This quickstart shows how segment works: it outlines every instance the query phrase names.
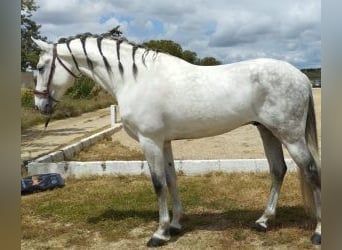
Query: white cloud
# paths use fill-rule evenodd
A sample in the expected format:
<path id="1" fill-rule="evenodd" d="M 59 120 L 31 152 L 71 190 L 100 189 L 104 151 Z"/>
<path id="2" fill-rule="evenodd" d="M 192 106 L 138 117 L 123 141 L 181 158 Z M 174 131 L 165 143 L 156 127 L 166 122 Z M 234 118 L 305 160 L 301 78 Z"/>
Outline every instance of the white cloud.
<path id="1" fill-rule="evenodd" d="M 274 57 L 286 60 L 301 67 L 306 66 L 311 67 L 320 65 L 320 30 L 321 8 L 319 0 L 304 0 L 300 1 L 292 0 L 283 1 L 221 0 L 204 1 L 192 0 L 144 0 L 100 0 L 96 1 L 90 0 L 36 0 L 40 7 L 34 15 L 34 19 L 42 26 L 42 33 L 55 42 L 58 37 L 71 35 L 84 32 L 101 33 L 117 25 L 121 25 L 121 29 L 128 38 L 140 42 L 152 39 L 171 39 L 181 44 L 183 48 L 195 51 L 200 57 L 207 56 L 214 56 L 226 63 L 258 57 Z M 156 27 L 155 21 L 160 22 L 160 28 Z"/>
<path id="2" fill-rule="evenodd" d="M 145 22 L 145 27 L 148 31 L 152 31 L 154 27 L 153 22 L 150 20 L 149 20 Z"/>

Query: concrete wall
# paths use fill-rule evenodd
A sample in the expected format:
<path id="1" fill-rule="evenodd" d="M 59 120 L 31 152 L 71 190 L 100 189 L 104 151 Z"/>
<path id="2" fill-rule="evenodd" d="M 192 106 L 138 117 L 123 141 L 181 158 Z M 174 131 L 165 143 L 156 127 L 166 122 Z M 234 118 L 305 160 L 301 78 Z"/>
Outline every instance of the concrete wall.
<path id="1" fill-rule="evenodd" d="M 64 178 L 67 177 L 79 178 L 94 175 L 149 175 L 149 169 L 146 161 L 97 161 L 87 162 L 66 161 L 62 162 L 32 162 L 28 164 L 28 174 L 31 175 L 49 173 L 60 173 Z M 238 172 L 268 172 L 269 170 L 268 164 L 266 159 L 235 159 L 233 160 L 227 159 L 221 160 L 176 160 L 175 165 L 176 171 L 180 174 L 192 176 L 195 175 L 203 175 L 212 172 L 223 172 L 227 173 Z M 287 158 L 286 162 L 288 167 L 288 171 L 295 171 L 296 167 L 293 161 Z"/>
<path id="2" fill-rule="evenodd" d="M 27 88 L 31 88 L 32 89 L 35 87 L 34 78 L 33 72 L 21 72 L 21 87 Z"/>

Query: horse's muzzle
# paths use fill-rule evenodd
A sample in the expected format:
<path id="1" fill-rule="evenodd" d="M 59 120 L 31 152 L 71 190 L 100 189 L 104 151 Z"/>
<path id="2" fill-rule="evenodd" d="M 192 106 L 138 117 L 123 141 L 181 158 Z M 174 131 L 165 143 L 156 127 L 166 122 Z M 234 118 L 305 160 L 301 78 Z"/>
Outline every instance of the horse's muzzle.
<path id="1" fill-rule="evenodd" d="M 56 104 L 50 103 L 46 105 L 46 107 L 45 111 L 47 115 L 50 115 L 54 112 L 55 108 L 54 109 L 55 105 Z"/>
<path id="2" fill-rule="evenodd" d="M 54 103 L 48 103 L 44 105 L 45 106 L 40 107 L 36 105 L 35 104 L 35 109 L 39 111 L 40 111 L 41 114 L 46 115 L 51 115 L 55 110 L 55 108 L 56 104 Z"/>

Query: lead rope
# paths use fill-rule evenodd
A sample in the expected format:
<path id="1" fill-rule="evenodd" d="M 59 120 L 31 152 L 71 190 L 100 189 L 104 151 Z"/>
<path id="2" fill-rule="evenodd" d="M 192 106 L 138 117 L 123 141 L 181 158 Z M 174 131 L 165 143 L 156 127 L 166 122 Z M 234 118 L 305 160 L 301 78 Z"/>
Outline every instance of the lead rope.
<path id="1" fill-rule="evenodd" d="M 51 120 L 51 115 L 49 115 L 46 120 L 44 124 L 44 128 L 43 132 L 46 131 L 48 125 L 50 120 Z"/>
<path id="2" fill-rule="evenodd" d="M 46 132 L 47 128 L 48 125 L 50 120 L 51 120 L 51 115 L 49 115 L 46 120 L 44 124 L 44 129 L 41 131 L 40 132 L 36 137 L 36 139 L 38 139 L 42 138 L 44 133 Z M 25 167 L 26 168 L 28 164 L 28 163 L 32 161 L 31 156 L 31 152 L 32 151 L 28 150 L 27 151 L 29 155 L 29 159 L 28 160 L 24 160 L 23 163 Z M 32 141 L 25 146 L 27 147 L 31 147 L 29 146 L 33 145 L 33 141 Z"/>

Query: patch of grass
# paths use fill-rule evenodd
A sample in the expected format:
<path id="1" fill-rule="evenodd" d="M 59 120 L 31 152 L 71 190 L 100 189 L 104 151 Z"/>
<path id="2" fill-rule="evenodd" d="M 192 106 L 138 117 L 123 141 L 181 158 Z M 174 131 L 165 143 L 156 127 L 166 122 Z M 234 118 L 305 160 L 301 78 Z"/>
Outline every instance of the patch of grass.
<path id="1" fill-rule="evenodd" d="M 67 95 L 62 98 L 58 104 L 54 113 L 52 116 L 52 119 L 63 119 L 78 116 L 84 113 L 107 107 L 116 102 L 114 100 L 107 92 L 101 91 L 96 96 L 91 98 L 75 99 Z M 23 106 L 21 110 L 21 130 L 26 129 L 32 126 L 44 123 L 47 117 L 43 115 L 38 112 L 39 111 L 34 110 L 33 105 L 31 106 Z"/>
<path id="2" fill-rule="evenodd" d="M 66 230 L 59 228 L 66 223 L 70 224 L 70 232 L 77 228 L 82 228 L 86 231 L 100 231 L 103 237 L 107 236 L 114 240 L 126 235 L 128 231 L 139 225 L 157 216 L 155 200 L 154 194 L 151 185 L 146 178 L 139 178 L 129 179 L 125 177 L 112 178 L 106 177 L 95 177 L 82 180 L 69 179 L 65 180 L 67 184 L 63 189 L 59 189 L 29 196 L 23 198 L 22 208 L 23 216 L 23 239 L 30 239 L 38 237 L 42 240 L 65 233 Z M 52 230 L 41 230 L 41 224 L 37 228 L 35 223 L 25 223 L 27 217 L 38 217 L 42 221 L 46 221 L 48 225 L 46 229 L 55 224 Z M 60 225 L 56 227 L 56 223 Z"/>
<path id="3" fill-rule="evenodd" d="M 33 90 L 31 89 L 25 88 L 21 88 L 21 103 L 22 107 L 34 107 L 34 97 Z"/>
<path id="4" fill-rule="evenodd" d="M 239 230 L 235 232 L 234 231 L 233 236 L 234 240 L 241 241 L 246 239 L 247 238 L 246 233 L 242 232 L 244 231 Z"/>
<path id="5" fill-rule="evenodd" d="M 143 160 L 145 159 L 142 151 L 133 150 L 123 145 L 118 141 L 112 141 L 110 136 L 85 149 L 76 154 L 69 160 L 78 161 L 94 161 L 117 160 Z"/>
<path id="6" fill-rule="evenodd" d="M 157 227 L 158 213 L 156 198 L 151 183 L 150 178 L 142 176 L 128 177 L 124 176 L 113 177 L 92 177 L 80 179 L 66 179 L 66 184 L 64 188 L 22 197 L 22 242 L 35 241 L 51 242 L 53 239 L 64 247 L 78 247 L 94 245 L 100 236 L 104 245 L 129 239 L 130 244 L 144 240 L 151 235 Z M 195 177 L 179 176 L 179 190 L 185 213 L 182 220 L 184 235 L 172 243 L 175 248 L 180 247 L 194 249 L 192 240 L 186 241 L 187 237 L 192 239 L 196 234 L 205 247 L 223 248 L 228 246 L 240 248 L 271 247 L 283 246 L 299 249 L 306 249 L 311 246 L 309 238 L 313 230 L 313 225 L 305 215 L 302 206 L 296 174 L 289 173 L 283 187 L 279 203 L 276 221 L 270 225 L 270 231 L 265 234 L 252 231 L 249 226 L 262 214 L 267 199 L 269 187 L 269 178 L 267 174 L 237 174 L 214 174 Z"/>

